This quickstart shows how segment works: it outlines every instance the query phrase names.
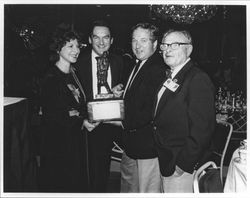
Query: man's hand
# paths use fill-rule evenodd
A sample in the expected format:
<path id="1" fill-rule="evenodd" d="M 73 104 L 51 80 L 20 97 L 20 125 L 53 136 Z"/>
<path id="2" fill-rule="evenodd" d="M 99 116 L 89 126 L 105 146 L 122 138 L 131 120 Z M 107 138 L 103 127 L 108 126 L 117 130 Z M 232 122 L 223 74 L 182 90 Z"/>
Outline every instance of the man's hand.
<path id="1" fill-rule="evenodd" d="M 81 128 L 83 129 L 84 127 L 90 132 L 96 127 L 100 124 L 100 122 L 90 123 L 86 118 L 85 120 L 84 118 L 83 123 Z"/>
<path id="2" fill-rule="evenodd" d="M 112 88 L 112 91 L 115 97 L 117 98 L 121 97 L 124 91 L 123 89 L 122 91 L 123 85 L 124 84 L 119 84 Z"/>

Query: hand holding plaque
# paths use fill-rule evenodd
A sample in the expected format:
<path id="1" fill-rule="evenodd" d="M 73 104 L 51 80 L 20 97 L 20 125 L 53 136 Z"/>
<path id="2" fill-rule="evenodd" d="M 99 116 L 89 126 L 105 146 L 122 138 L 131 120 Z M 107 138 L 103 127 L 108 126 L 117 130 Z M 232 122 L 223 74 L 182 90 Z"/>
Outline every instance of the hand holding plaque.
<path id="1" fill-rule="evenodd" d="M 119 120 L 123 120 L 124 116 L 124 101 L 118 98 L 120 98 L 123 92 L 122 87 L 123 89 L 123 87 L 122 83 L 117 85 L 111 90 L 107 81 L 108 71 L 110 64 L 109 59 L 108 52 L 104 52 L 101 56 L 96 58 L 97 60 L 97 88 L 98 92 L 94 101 L 90 102 L 89 101 L 87 105 L 88 107 L 89 121 L 91 122 L 110 121 Z"/>

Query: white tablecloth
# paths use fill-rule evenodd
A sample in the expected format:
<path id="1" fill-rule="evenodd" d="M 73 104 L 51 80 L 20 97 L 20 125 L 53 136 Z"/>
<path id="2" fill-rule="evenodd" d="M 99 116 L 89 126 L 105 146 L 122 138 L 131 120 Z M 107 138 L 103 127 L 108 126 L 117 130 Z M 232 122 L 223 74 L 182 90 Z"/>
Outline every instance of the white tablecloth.
<path id="1" fill-rule="evenodd" d="M 229 166 L 226 180 L 224 188 L 224 192 L 228 193 L 237 192 L 246 192 L 247 190 L 247 166 L 246 155 L 242 155 L 241 158 L 239 154 L 240 149 L 239 148 L 234 151 L 234 152 Z M 246 148 L 243 153 L 245 152 L 245 154 L 246 154 Z"/>
<path id="2" fill-rule="evenodd" d="M 17 103 L 25 99 L 26 98 L 21 98 L 17 97 L 19 98 L 15 97 L 4 97 L 4 106 L 10 105 L 16 103 Z"/>

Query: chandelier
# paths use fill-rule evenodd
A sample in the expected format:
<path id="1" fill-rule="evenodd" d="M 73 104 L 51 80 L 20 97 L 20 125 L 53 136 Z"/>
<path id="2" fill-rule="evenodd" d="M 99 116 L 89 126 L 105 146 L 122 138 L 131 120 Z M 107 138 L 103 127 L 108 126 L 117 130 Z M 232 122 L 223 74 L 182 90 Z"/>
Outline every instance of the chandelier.
<path id="1" fill-rule="evenodd" d="M 13 24 L 11 24 L 11 28 L 23 41 L 25 48 L 26 48 L 30 50 L 34 50 L 42 46 L 45 42 L 45 36 L 41 34 L 38 30 L 34 28 L 29 25 L 22 25 L 19 27 Z"/>
<path id="2" fill-rule="evenodd" d="M 200 22 L 208 20 L 214 16 L 216 16 L 215 15 L 217 11 L 217 6 L 215 5 L 152 5 L 151 8 L 154 13 L 159 17 L 164 18 L 162 19 L 168 20 L 172 19 L 174 22 L 178 23 L 187 24 L 191 24 L 194 22 Z"/>

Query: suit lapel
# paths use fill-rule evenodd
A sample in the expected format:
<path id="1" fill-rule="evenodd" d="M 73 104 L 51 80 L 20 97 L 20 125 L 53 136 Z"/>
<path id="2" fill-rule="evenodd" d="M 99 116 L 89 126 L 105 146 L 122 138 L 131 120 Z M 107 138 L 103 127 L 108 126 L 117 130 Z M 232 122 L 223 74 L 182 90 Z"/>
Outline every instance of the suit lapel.
<path id="1" fill-rule="evenodd" d="M 134 90 L 134 89 L 136 90 L 138 86 L 144 77 L 145 75 L 145 71 L 146 73 L 147 68 L 151 66 L 152 59 L 154 58 L 154 55 L 150 57 L 142 66 L 135 77 L 129 89 L 130 90 Z"/>
<path id="2" fill-rule="evenodd" d="M 174 81 L 178 84 L 180 85 L 178 89 L 177 89 L 175 93 L 178 93 L 182 85 L 184 80 L 185 80 L 185 77 L 188 72 L 191 68 L 193 64 L 193 63 L 190 59 L 190 61 L 186 63 L 186 64 L 177 74 L 173 79 L 173 81 Z"/>
<path id="3" fill-rule="evenodd" d="M 112 88 L 112 87 L 116 85 L 118 81 L 118 77 L 120 77 L 116 74 L 118 74 L 118 67 L 114 66 L 116 65 L 116 63 L 115 59 L 114 59 L 112 54 L 110 54 L 110 62 L 111 78 L 111 90 Z"/>
<path id="4" fill-rule="evenodd" d="M 155 117 L 161 113 L 162 108 L 169 99 L 177 94 L 181 89 L 185 79 L 185 77 L 188 72 L 192 67 L 193 64 L 191 60 L 177 73 L 177 74 L 173 79 L 173 81 L 177 81 L 176 82 L 179 86 L 174 93 L 173 91 L 172 91 L 167 88 L 166 89 L 162 95 L 159 102 L 156 110 Z"/>
<path id="5" fill-rule="evenodd" d="M 161 110 L 162 110 L 162 108 L 167 101 L 167 99 L 169 99 L 173 93 L 172 91 L 166 88 L 160 99 L 156 110 L 155 117 L 160 114 Z"/>

